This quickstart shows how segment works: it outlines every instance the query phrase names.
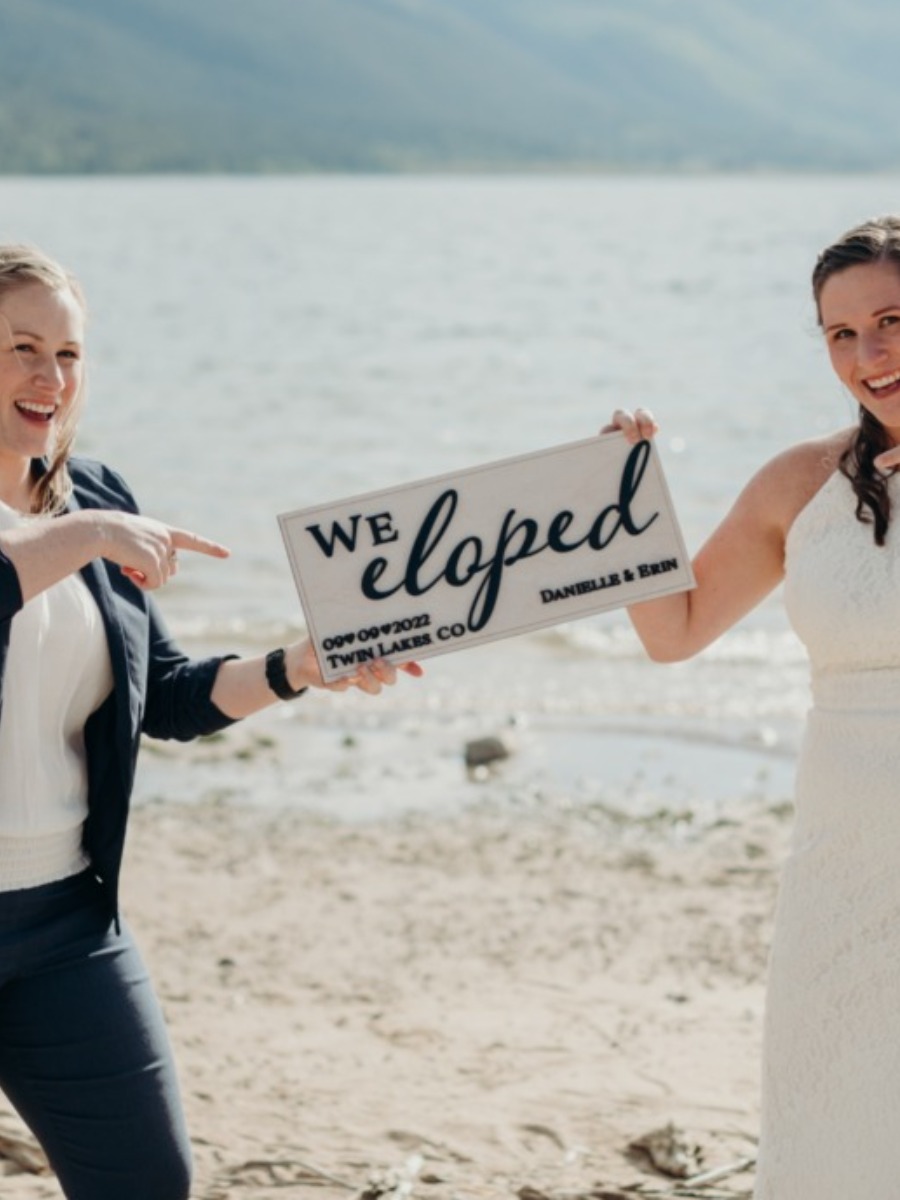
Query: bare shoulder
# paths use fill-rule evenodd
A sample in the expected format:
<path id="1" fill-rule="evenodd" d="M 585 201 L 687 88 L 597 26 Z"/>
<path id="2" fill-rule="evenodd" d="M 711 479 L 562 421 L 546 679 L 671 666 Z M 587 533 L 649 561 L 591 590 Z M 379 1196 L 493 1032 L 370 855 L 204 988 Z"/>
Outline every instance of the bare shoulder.
<path id="1" fill-rule="evenodd" d="M 857 427 L 851 426 L 814 439 L 804 441 L 787 448 L 770 461 L 763 469 L 790 475 L 809 475 L 815 478 L 822 477 L 823 483 L 838 467 L 840 458 L 849 446 Z"/>
<path id="2" fill-rule="evenodd" d="M 778 527 L 781 533 L 785 535 L 795 519 L 838 468 L 842 455 L 851 442 L 856 427 L 851 427 L 791 446 L 766 463 L 750 481 L 742 496 L 744 502 L 765 512 L 770 523 Z"/>

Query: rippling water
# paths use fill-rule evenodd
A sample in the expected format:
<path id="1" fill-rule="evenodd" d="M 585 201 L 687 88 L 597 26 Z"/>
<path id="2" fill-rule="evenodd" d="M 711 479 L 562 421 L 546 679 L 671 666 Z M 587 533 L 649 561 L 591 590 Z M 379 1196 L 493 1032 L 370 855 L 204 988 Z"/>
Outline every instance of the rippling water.
<path id="1" fill-rule="evenodd" d="M 223 539 L 235 552 L 228 564 L 192 562 L 166 596 L 166 610 L 181 636 L 213 643 L 268 644 L 302 620 L 274 517 L 279 512 L 588 436 L 617 405 L 649 404 L 661 419 L 663 462 L 688 544 L 696 548 L 754 469 L 790 441 L 848 422 L 853 411 L 828 370 L 808 295 L 809 270 L 819 248 L 853 222 L 896 206 L 897 181 L 890 177 L 729 178 L 232 178 L 4 179 L 0 237 L 37 242 L 75 268 L 92 304 L 91 397 L 80 446 L 124 471 L 147 511 Z M 504 671 L 484 670 L 491 658 L 473 651 L 440 661 L 430 672 L 446 701 L 491 711 L 520 702 L 578 719 L 602 715 L 668 722 L 679 738 L 692 730 L 760 744 L 792 745 L 806 702 L 804 662 L 775 597 L 696 663 L 665 670 L 645 664 L 622 616 L 617 613 L 540 633 L 498 653 Z"/>

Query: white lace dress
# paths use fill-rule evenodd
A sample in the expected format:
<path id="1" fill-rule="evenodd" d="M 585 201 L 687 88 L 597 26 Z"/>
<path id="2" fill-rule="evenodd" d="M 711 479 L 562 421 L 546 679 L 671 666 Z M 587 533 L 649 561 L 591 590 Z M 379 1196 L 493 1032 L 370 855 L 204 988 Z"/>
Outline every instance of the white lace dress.
<path id="1" fill-rule="evenodd" d="M 850 483 L 836 472 L 798 517 L 788 537 L 785 594 L 789 618 L 811 655 L 813 700 L 798 768 L 794 836 L 781 884 L 772 952 L 765 1035 L 762 1131 L 755 1200 L 889 1200 L 900 1195 L 900 478 L 890 483 L 896 516 L 884 549 L 875 546 L 871 526 L 857 522 Z"/>

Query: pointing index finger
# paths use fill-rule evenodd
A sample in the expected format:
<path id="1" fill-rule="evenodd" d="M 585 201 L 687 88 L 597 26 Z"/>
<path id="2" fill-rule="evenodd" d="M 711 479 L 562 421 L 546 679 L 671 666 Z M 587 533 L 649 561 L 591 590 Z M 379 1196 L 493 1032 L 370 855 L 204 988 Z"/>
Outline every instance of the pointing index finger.
<path id="1" fill-rule="evenodd" d="M 170 528 L 172 543 L 175 548 L 199 553 L 216 558 L 226 558 L 230 556 L 230 550 L 221 544 L 190 531 L 174 528 Z"/>

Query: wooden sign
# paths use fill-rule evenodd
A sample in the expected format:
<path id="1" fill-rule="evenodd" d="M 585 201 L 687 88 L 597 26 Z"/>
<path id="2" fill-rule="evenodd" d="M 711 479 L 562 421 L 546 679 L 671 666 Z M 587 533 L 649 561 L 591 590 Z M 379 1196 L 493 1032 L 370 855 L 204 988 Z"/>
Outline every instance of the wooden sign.
<path id="1" fill-rule="evenodd" d="M 383 658 L 399 662 L 430 657 L 693 587 L 694 579 L 654 445 L 646 441 L 631 447 L 621 433 L 613 433 L 337 502 L 282 514 L 278 519 L 323 677 L 329 682 L 354 672 L 361 663 Z"/>

